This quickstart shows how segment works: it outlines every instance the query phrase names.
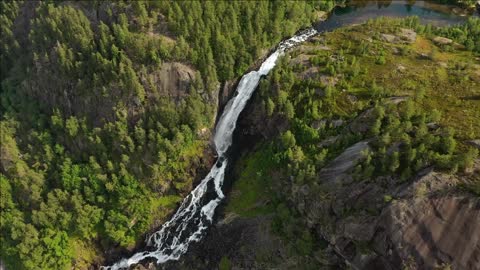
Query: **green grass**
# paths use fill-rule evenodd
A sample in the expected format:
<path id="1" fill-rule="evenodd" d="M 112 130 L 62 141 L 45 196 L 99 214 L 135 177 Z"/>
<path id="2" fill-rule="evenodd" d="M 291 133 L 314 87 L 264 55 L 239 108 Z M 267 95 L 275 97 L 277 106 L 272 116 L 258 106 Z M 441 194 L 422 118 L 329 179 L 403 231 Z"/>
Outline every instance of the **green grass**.
<path id="1" fill-rule="evenodd" d="M 242 157 L 237 167 L 239 171 L 239 177 L 233 185 L 227 206 L 225 211 L 235 213 L 241 216 L 255 216 L 270 213 L 274 211 L 274 207 L 272 203 L 274 196 L 272 189 L 275 179 L 271 171 L 275 165 L 272 159 L 273 154 L 269 146 L 263 145 L 256 151 L 244 157 Z"/>
<path id="2" fill-rule="evenodd" d="M 171 208 L 175 207 L 177 203 L 181 201 L 182 199 L 182 197 L 175 195 L 166 195 L 168 196 L 164 196 L 154 199 L 153 203 L 152 203 L 154 207 L 158 207 Z"/>

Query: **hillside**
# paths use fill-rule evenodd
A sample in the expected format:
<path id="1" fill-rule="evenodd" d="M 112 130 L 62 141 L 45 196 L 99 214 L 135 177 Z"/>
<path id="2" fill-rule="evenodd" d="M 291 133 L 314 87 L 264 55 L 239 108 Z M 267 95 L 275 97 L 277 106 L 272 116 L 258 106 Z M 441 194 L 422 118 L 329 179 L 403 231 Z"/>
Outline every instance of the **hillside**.
<path id="1" fill-rule="evenodd" d="M 2 1 L 0 5 L 1 35 L 1 139 L 0 182 L 1 186 L 0 257 L 9 269 L 82 269 L 111 262 L 143 243 L 145 234 L 159 227 L 213 162 L 210 139 L 217 111 L 220 86 L 242 74 L 276 43 L 316 20 L 319 11 L 331 9 L 333 0 L 314 5 L 310 2 L 274 2 L 122 1 Z"/>
<path id="2" fill-rule="evenodd" d="M 239 143 L 248 149 L 240 152 L 233 177 L 233 185 L 221 216 L 203 243 L 193 248 L 191 254 L 178 263 L 166 266 L 182 269 L 243 269 L 475 269 L 480 267 L 479 246 L 480 161 L 478 157 L 480 129 L 480 66 L 479 19 L 474 17 L 463 27 L 438 28 L 419 24 L 415 17 L 402 20 L 380 19 L 322 34 L 290 52 L 262 83 L 240 122 Z"/>
<path id="3" fill-rule="evenodd" d="M 359 1 L 342 9 L 347 12 L 363 8 L 367 18 L 370 10 L 391 14 L 412 14 L 428 11 L 422 18 L 463 25 L 440 28 L 421 24 L 418 17 L 396 20 L 381 18 L 318 35 L 283 55 L 270 73 L 251 72 L 241 89 L 255 90 L 258 80 L 260 85 L 244 111 L 222 123 L 228 139 L 237 125 L 232 146 L 219 152 L 213 141 L 214 126 L 229 98 L 241 96 L 245 105 L 249 96 L 232 93 L 241 76 L 266 62 L 270 69 L 285 48 L 276 44 L 318 21 L 337 4 L 344 5 L 345 0 L 306 1 L 14 1 L 0 1 L 0 269 L 96 269 L 147 250 L 145 238 L 164 224 L 183 201 L 198 202 L 194 210 L 184 210 L 191 224 L 180 218 L 173 226 L 181 230 L 167 231 L 164 251 L 174 253 L 168 242 L 173 242 L 184 257 L 157 266 L 150 261 L 160 256 L 141 256 L 135 269 L 347 269 L 480 269 L 480 211 L 480 19 L 472 14 L 473 0 L 411 1 Z M 219 217 L 215 206 L 224 201 Z M 201 192 L 190 192 L 196 186 Z"/>

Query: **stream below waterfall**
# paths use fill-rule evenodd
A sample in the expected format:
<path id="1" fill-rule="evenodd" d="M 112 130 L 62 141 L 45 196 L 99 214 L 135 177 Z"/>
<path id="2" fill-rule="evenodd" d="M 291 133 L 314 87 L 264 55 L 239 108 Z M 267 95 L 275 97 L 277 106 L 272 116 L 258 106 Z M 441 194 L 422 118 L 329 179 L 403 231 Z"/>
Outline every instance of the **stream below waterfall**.
<path id="1" fill-rule="evenodd" d="M 229 161 L 228 151 L 232 143 L 233 134 L 239 117 L 263 76 L 267 75 L 274 67 L 278 58 L 287 50 L 306 40 L 319 32 L 328 31 L 344 26 L 361 23 L 369 19 L 381 16 L 396 17 L 402 17 L 416 15 L 420 17 L 421 22 L 439 25 L 455 24 L 464 22 L 468 17 L 453 14 L 451 7 L 440 5 L 425 1 L 360 1 L 350 5 L 335 8 L 326 21 L 316 23 L 314 27 L 300 32 L 291 38 L 280 43 L 274 52 L 268 56 L 257 71 L 252 71 L 244 75 L 238 84 L 235 94 L 227 104 L 215 127 L 214 141 L 217 154 L 219 158 L 208 174 L 191 192 L 183 201 L 174 215 L 156 232 L 147 238 L 147 244 L 148 250 L 135 253 L 131 257 L 122 259 L 113 265 L 100 268 L 106 270 L 115 270 L 126 269 L 145 260 L 152 260 L 159 264 L 172 260 L 177 260 L 186 253 L 191 243 L 200 241 L 213 221 L 215 210 L 225 196 L 222 190 L 226 168 Z"/>

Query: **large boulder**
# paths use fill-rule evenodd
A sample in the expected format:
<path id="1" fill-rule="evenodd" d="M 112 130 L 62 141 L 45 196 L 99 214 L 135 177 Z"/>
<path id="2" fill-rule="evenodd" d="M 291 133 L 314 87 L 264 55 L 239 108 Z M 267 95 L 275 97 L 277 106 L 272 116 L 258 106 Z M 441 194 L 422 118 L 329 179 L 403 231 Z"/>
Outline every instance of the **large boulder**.
<path id="1" fill-rule="evenodd" d="M 448 38 L 438 36 L 433 38 L 433 42 L 438 45 L 449 45 L 453 43 L 453 40 Z"/>
<path id="2" fill-rule="evenodd" d="M 397 39 L 398 38 L 394 35 L 388 34 L 381 34 L 381 39 L 386 42 L 392 43 L 396 43 Z"/>
<path id="3" fill-rule="evenodd" d="M 411 29 L 401 28 L 400 31 L 399 36 L 403 43 L 411 44 L 415 42 L 417 37 L 417 33 Z"/>
<path id="4" fill-rule="evenodd" d="M 411 29 L 401 28 L 399 32 L 395 35 L 391 34 L 381 34 L 381 40 L 382 40 L 389 43 L 412 44 L 416 41 L 417 33 Z"/>

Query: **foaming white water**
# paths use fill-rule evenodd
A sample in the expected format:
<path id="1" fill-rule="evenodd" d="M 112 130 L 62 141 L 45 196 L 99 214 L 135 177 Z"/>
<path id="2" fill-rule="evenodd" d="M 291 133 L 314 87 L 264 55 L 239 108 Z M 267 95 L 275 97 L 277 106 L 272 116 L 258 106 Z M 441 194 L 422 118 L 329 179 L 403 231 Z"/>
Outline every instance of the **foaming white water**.
<path id="1" fill-rule="evenodd" d="M 236 90 L 236 96 L 231 99 L 225 107 L 224 111 L 217 124 L 214 141 L 219 159 L 211 169 L 209 173 L 201 182 L 184 200 L 174 216 L 157 231 L 147 238 L 147 246 L 152 246 L 155 250 L 139 252 L 128 258 L 123 259 L 111 266 L 100 268 L 106 270 L 115 270 L 126 269 L 148 258 L 153 259 L 159 264 L 172 260 L 178 260 L 188 249 L 190 243 L 200 241 L 205 231 L 212 222 L 215 210 L 224 197 L 222 189 L 225 171 L 228 161 L 225 154 L 232 142 L 232 137 L 238 117 L 260 81 L 261 76 L 266 75 L 273 69 L 278 58 L 289 48 L 306 40 L 317 33 L 315 29 L 309 29 L 287 40 L 280 43 L 276 51 L 271 54 L 262 64 L 258 71 L 252 71 L 242 77 Z"/>
<path id="2" fill-rule="evenodd" d="M 207 176 L 201 182 L 183 201 L 181 205 L 173 217 L 161 227 L 161 229 L 147 238 L 147 246 L 154 246 L 156 250 L 152 251 L 138 252 L 129 258 L 123 259 L 111 266 L 101 268 L 107 270 L 113 270 L 126 269 L 130 266 L 138 263 L 145 259 L 150 258 L 155 259 L 158 264 L 171 260 L 178 260 L 182 254 L 186 252 L 190 243 L 194 241 L 199 241 L 204 231 L 212 221 L 215 209 L 224 197 L 221 187 L 223 183 L 224 175 L 228 160 L 224 160 L 219 166 L 214 165 Z M 205 203 L 207 191 L 213 191 L 215 197 L 211 200 Z M 214 187 L 209 187 L 212 183 Z"/>
<path id="3" fill-rule="evenodd" d="M 276 51 L 271 54 L 262 64 L 258 71 L 252 71 L 242 77 L 237 87 L 236 94 L 228 103 L 217 125 L 214 140 L 218 155 L 223 156 L 230 146 L 232 142 L 232 136 L 239 115 L 246 105 L 252 94 L 256 88 L 260 80 L 261 76 L 266 75 L 273 69 L 278 58 L 284 53 L 286 49 L 290 48 L 306 40 L 313 35 L 317 33 L 315 29 L 309 29 L 291 38 L 280 43 Z"/>

